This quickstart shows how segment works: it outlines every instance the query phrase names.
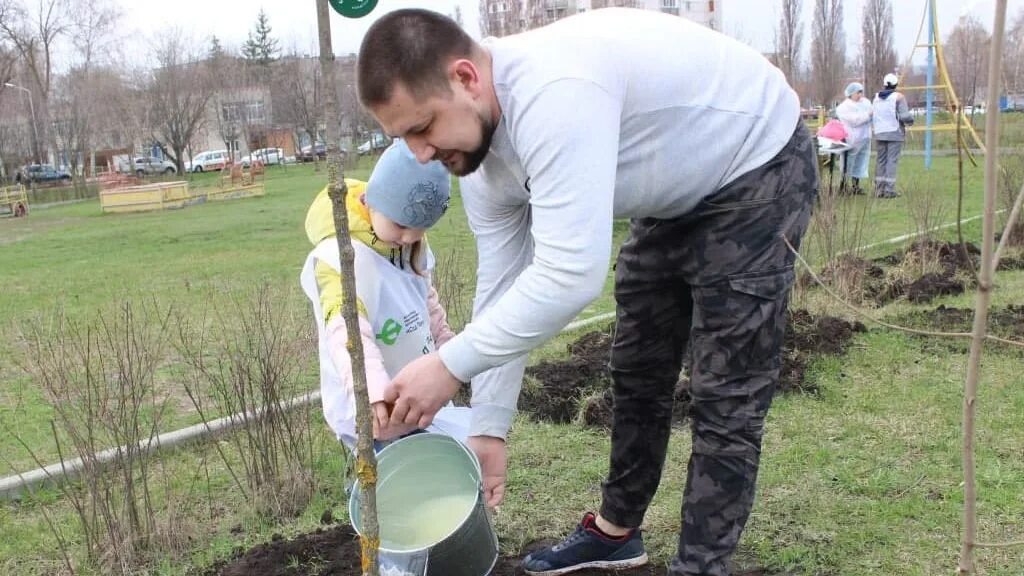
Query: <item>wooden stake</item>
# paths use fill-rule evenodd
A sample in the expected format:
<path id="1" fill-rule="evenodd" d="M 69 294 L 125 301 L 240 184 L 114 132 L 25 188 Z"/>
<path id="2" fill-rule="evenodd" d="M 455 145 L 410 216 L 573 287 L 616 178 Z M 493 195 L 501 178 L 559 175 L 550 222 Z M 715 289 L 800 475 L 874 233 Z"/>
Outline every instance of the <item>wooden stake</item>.
<path id="1" fill-rule="evenodd" d="M 362 557 L 362 575 L 367 576 L 378 576 L 379 528 L 376 505 L 377 464 L 373 447 L 372 416 L 365 373 L 365 360 L 359 328 L 354 272 L 354 251 L 351 241 L 345 202 L 347 190 L 338 149 L 340 131 L 336 100 L 334 58 L 330 29 L 328 0 L 316 0 L 320 55 L 321 77 L 324 83 L 323 116 L 326 126 L 326 140 L 329 190 L 340 256 L 340 268 L 343 296 L 342 314 L 347 330 L 347 348 L 350 355 L 356 405 L 357 437 L 356 473 L 360 483 L 361 497 L 360 511 L 362 523 L 360 546 Z"/>
<path id="2" fill-rule="evenodd" d="M 966 575 L 975 573 L 974 553 L 977 531 L 975 455 L 974 451 L 976 400 L 984 342 L 988 327 L 988 317 L 993 281 L 995 210 L 997 192 L 999 136 L 999 95 L 1002 59 L 1005 31 L 1006 0 L 997 0 L 989 60 L 989 73 L 985 137 L 986 141 L 983 230 L 982 235 L 982 251 L 971 343 L 963 401 L 963 440 L 962 455 L 964 474 L 963 536 L 957 574 Z"/>

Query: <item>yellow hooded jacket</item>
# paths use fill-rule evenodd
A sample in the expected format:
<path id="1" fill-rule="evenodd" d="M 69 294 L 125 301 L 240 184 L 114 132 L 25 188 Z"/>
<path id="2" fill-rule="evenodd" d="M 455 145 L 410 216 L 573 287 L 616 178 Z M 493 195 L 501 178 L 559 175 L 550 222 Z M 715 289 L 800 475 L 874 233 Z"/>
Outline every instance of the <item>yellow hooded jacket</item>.
<path id="1" fill-rule="evenodd" d="M 362 199 L 366 189 L 366 182 L 354 179 L 344 179 L 348 189 L 346 204 L 351 238 L 364 244 L 392 262 L 396 266 L 409 266 L 409 254 L 407 250 L 387 246 L 378 241 L 373 231 L 369 211 Z M 326 186 L 315 198 L 307 213 L 305 228 L 308 240 L 315 246 L 325 239 L 336 236 L 331 199 Z M 343 294 L 340 273 L 325 263 L 317 261 L 314 268 L 323 312 L 325 325 L 337 314 L 341 311 Z M 361 315 L 366 316 L 365 308 L 357 295 L 357 306 Z M 424 248 L 420 254 L 426 254 L 424 237 Z"/>

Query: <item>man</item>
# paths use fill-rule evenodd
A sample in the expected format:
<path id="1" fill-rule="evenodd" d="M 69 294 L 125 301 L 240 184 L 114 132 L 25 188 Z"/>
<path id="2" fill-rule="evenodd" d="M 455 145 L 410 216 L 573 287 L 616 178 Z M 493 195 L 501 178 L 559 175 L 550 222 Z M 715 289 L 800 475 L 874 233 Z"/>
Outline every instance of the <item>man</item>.
<path id="1" fill-rule="evenodd" d="M 603 8 L 568 18 L 540 29 L 478 45 L 449 18 L 424 10 L 397 10 L 378 19 L 364 38 L 357 67 L 360 99 L 389 135 L 404 137 L 421 162 L 437 159 L 461 179 L 463 200 L 479 248 L 478 284 L 473 321 L 440 351 L 412 362 L 393 380 L 386 399 L 394 404 L 391 420 L 424 425 L 462 383 L 472 380 L 474 412 L 470 442 L 480 457 L 489 504 L 499 503 L 504 488 L 506 435 L 527 353 L 552 337 L 600 293 L 609 268 L 614 217 L 632 218 L 630 236 L 621 249 L 616 266 L 617 323 L 611 363 L 615 407 L 610 464 L 599 515 L 587 514 L 575 533 L 560 544 L 528 556 L 523 566 L 530 574 L 555 575 L 586 567 L 623 568 L 647 562 L 638 528 L 659 482 L 669 437 L 674 388 L 688 339 L 692 343 L 693 452 L 689 465 L 678 554 L 671 566 L 672 575 L 723 575 L 752 507 L 764 419 L 778 380 L 780 351 L 793 259 L 783 237 L 797 245 L 806 228 L 818 181 L 810 137 L 799 121 L 799 101 L 782 74 L 752 48 L 683 19 L 646 11 Z"/>
<path id="2" fill-rule="evenodd" d="M 905 139 L 905 126 L 913 124 L 914 118 L 910 112 L 905 97 L 897 90 L 898 78 L 895 74 L 889 73 L 883 79 L 884 89 L 877 93 L 872 105 L 872 126 L 876 143 L 876 159 L 875 191 L 878 198 L 896 198 L 900 196 L 895 187 L 899 160 L 903 143 Z"/>

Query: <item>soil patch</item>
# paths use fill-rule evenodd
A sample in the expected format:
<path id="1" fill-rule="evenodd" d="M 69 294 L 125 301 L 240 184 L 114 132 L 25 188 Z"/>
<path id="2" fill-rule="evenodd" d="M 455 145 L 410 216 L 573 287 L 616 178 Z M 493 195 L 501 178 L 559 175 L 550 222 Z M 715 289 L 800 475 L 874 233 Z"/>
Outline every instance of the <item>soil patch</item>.
<path id="1" fill-rule="evenodd" d="M 928 273 L 913 282 L 906 287 L 906 294 L 907 300 L 915 304 L 926 303 L 939 296 L 946 295 L 954 295 L 964 293 L 965 285 L 963 281 L 947 273 Z"/>
<path id="2" fill-rule="evenodd" d="M 843 255 L 827 265 L 820 275 L 822 282 L 857 302 L 870 301 L 883 305 L 901 296 L 904 290 L 903 284 L 888 277 L 884 269 L 880 264 L 892 264 L 889 257 L 873 261 L 851 255 Z M 804 285 L 815 285 L 812 279 Z"/>
<path id="3" fill-rule="evenodd" d="M 612 332 L 610 326 L 604 330 L 588 333 L 568 346 L 568 357 L 563 360 L 542 362 L 526 369 L 530 380 L 525 386 L 519 402 L 519 409 L 538 421 L 566 423 L 580 419 L 585 426 L 611 430 L 613 407 L 610 373 L 608 367 Z M 783 359 L 779 392 L 817 392 L 817 384 L 806 377 L 807 366 L 819 355 L 844 355 L 855 333 L 867 330 L 863 324 L 829 316 L 814 316 L 806 311 L 798 310 L 789 312 L 788 327 L 783 346 Z M 673 425 L 682 425 L 689 414 L 688 371 L 685 367 L 674 392 Z"/>
<path id="4" fill-rule="evenodd" d="M 941 242 L 929 239 L 916 241 L 904 251 L 891 254 L 874 262 L 905 268 L 902 273 L 887 281 L 885 289 L 879 291 L 875 301 L 881 305 L 904 295 L 911 302 L 917 304 L 926 303 L 939 296 L 962 294 L 971 284 L 980 260 L 980 248 L 972 243 Z M 938 268 L 938 271 L 928 272 L 913 280 L 904 279 L 905 274 L 911 273 L 917 268 Z"/>
<path id="5" fill-rule="evenodd" d="M 783 347 L 783 356 L 779 387 L 779 393 L 793 392 L 816 393 L 818 389 L 817 383 L 806 378 L 806 370 L 815 357 L 825 355 L 833 355 L 837 356 L 845 354 L 854 335 L 859 332 L 866 332 L 866 327 L 860 322 L 851 322 L 831 316 L 815 316 L 805 310 L 791 310 L 788 314 L 787 329 Z"/>
<path id="6" fill-rule="evenodd" d="M 234 557 L 218 564 L 205 572 L 202 576 L 359 576 L 361 572 L 359 542 L 351 526 L 339 524 L 328 529 L 319 529 L 314 532 L 300 535 L 289 541 L 277 536 L 270 542 L 258 545 L 247 551 L 237 551 Z M 519 565 L 521 558 L 505 556 L 500 558 L 490 576 L 523 576 L 524 572 Z M 641 568 L 612 573 L 618 576 L 662 576 L 668 574 L 664 564 L 653 563 Z M 758 569 L 748 569 L 734 572 L 735 576 L 770 576 L 774 573 Z M 608 576 L 610 572 L 585 570 L 574 572 L 574 576 Z M 526 548 L 531 550 L 546 544 L 542 541 Z"/>
<path id="7" fill-rule="evenodd" d="M 575 420 L 580 411 L 581 402 L 592 396 L 599 396 L 611 387 L 611 379 L 608 367 L 612 337 L 612 324 L 602 329 L 585 334 L 568 346 L 568 356 L 563 360 L 541 362 L 527 368 L 526 373 L 530 380 L 524 384 L 518 405 L 520 410 L 537 420 L 556 423 L 567 423 Z"/>
<path id="8" fill-rule="evenodd" d="M 946 332 L 968 332 L 972 329 L 974 310 L 969 309 L 940 306 L 932 310 L 907 314 L 897 319 L 897 322 L 902 322 L 909 326 L 936 330 Z M 1024 305 L 1011 305 L 1004 308 L 990 310 L 989 317 L 989 330 L 992 334 L 1015 341 L 1024 341 Z M 968 341 L 963 340 L 959 345 L 966 346 Z"/>

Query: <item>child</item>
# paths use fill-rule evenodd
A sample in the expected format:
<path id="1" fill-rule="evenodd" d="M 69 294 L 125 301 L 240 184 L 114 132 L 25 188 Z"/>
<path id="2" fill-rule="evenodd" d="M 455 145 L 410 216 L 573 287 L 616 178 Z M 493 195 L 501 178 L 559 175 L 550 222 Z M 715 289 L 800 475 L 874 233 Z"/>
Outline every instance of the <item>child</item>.
<path id="1" fill-rule="evenodd" d="M 381 156 L 368 182 L 346 179 L 348 190 L 346 205 L 353 248 L 359 326 L 366 363 L 366 379 L 374 418 L 374 435 L 377 440 L 390 440 L 415 431 L 411 428 L 390 428 L 388 407 L 383 401 L 384 390 L 394 375 L 411 360 L 434 351 L 454 336 L 431 280 L 434 258 L 425 238 L 425 230 L 437 222 L 448 207 L 450 183 L 448 173 L 438 161 L 420 165 L 404 142 L 397 139 Z M 355 407 L 351 360 L 347 348 L 346 324 L 342 316 L 342 293 L 339 253 L 330 198 L 326 188 L 317 195 L 306 216 L 306 234 L 315 247 L 308 256 L 301 277 L 301 285 L 312 303 L 319 333 L 322 402 L 325 419 L 340 440 L 353 450 L 356 442 Z M 449 406 L 441 410 L 428 430 L 445 433 L 464 441 L 468 432 L 469 409 Z"/>

